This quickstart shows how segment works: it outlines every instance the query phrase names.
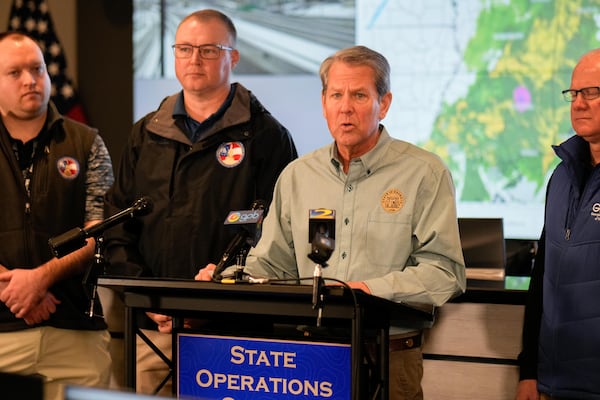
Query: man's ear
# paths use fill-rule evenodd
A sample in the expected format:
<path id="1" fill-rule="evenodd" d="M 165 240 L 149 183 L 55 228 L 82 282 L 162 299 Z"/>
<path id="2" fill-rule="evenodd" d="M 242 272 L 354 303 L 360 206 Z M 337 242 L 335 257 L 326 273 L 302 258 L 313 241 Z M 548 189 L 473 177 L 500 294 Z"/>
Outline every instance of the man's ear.
<path id="1" fill-rule="evenodd" d="M 236 49 L 230 51 L 231 61 L 232 66 L 232 70 L 235 68 L 238 63 L 240 59 L 239 51 Z"/>

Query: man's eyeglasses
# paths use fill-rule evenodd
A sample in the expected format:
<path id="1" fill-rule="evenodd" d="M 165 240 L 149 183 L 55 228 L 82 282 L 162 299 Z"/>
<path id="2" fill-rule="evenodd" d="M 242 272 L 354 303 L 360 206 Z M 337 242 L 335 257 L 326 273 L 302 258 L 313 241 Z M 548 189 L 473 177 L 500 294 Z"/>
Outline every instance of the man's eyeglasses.
<path id="1" fill-rule="evenodd" d="M 174 52 L 174 56 L 177 58 L 183 59 L 192 57 L 194 49 L 198 49 L 200 57 L 204 59 L 215 59 L 219 58 L 222 50 L 230 51 L 235 49 L 230 47 L 218 44 L 208 44 L 196 46 L 188 44 L 173 44 L 172 47 Z"/>
<path id="2" fill-rule="evenodd" d="M 577 89 L 572 89 L 562 90 L 562 94 L 564 98 L 567 102 L 574 102 L 576 99 L 578 93 L 580 93 L 584 100 L 591 100 L 600 97 L 600 87 L 587 87 L 576 90 Z"/>

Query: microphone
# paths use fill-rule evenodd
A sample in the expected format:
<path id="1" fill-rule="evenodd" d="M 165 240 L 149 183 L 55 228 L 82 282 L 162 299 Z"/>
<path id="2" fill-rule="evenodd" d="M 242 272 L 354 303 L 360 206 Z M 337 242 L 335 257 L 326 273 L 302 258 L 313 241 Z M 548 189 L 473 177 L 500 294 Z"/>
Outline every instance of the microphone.
<path id="1" fill-rule="evenodd" d="M 320 307 L 321 301 L 321 289 L 323 285 L 322 272 L 322 268 L 328 267 L 327 262 L 331 255 L 335 247 L 335 240 L 326 236 L 319 232 L 317 232 L 311 244 L 311 251 L 307 256 L 315 263 L 315 267 L 313 275 L 313 284 L 312 301 L 313 309 Z"/>
<path id="2" fill-rule="evenodd" d="M 335 247 L 335 210 L 320 208 L 318 209 L 309 209 L 309 238 L 308 240 L 311 245 L 311 252 L 307 255 L 312 261 L 323 267 L 327 266 L 327 261 L 330 257 Z"/>
<path id="3" fill-rule="evenodd" d="M 317 323 L 317 327 L 320 327 L 322 314 L 322 302 L 323 298 L 322 291 L 323 282 L 322 273 L 322 268 L 327 267 L 327 263 L 335 247 L 335 210 L 321 209 L 313 209 L 309 210 L 309 243 L 311 243 L 311 251 L 307 256 L 315 263 L 315 267 L 313 275 L 312 308 L 318 310 Z"/>
<path id="4" fill-rule="evenodd" d="M 321 208 L 309 210 L 309 219 L 308 242 L 312 244 L 317 234 L 319 234 L 326 238 L 335 239 L 335 210 Z"/>
<path id="5" fill-rule="evenodd" d="M 238 255 L 242 257 L 242 262 L 239 264 L 242 265 L 246 254 L 250 248 L 255 246 L 262 234 L 262 224 L 265 205 L 263 200 L 255 200 L 251 206 L 251 210 L 231 211 L 225 220 L 224 225 L 227 227 L 239 229 L 237 233 L 228 245 L 225 251 L 216 266 L 213 272 L 213 281 L 220 281 L 222 278 L 221 274 L 233 261 Z"/>
<path id="6" fill-rule="evenodd" d="M 59 258 L 85 246 L 87 238 L 92 237 L 96 238 L 94 261 L 87 269 L 84 275 L 82 282 L 87 295 L 90 301 L 88 310 L 86 313 L 90 319 L 94 317 L 94 308 L 97 296 L 97 284 L 98 270 L 106 265 L 103 256 L 103 237 L 101 236 L 105 230 L 135 216 L 143 216 L 148 214 L 152 211 L 153 205 L 150 199 L 146 197 L 142 197 L 134 202 L 132 206 L 119 212 L 87 229 L 79 228 L 74 228 L 58 236 L 49 239 L 48 243 L 54 255 Z"/>
<path id="7" fill-rule="evenodd" d="M 132 204 L 132 206 L 117 213 L 97 224 L 85 229 L 77 227 L 70 230 L 48 240 L 48 243 L 54 255 L 59 258 L 83 247 L 86 245 L 86 239 L 90 237 L 96 237 L 104 233 L 105 230 L 114 226 L 128 219 L 138 216 L 144 216 L 148 214 L 152 211 L 153 205 L 152 201 L 146 197 L 141 197 Z"/>

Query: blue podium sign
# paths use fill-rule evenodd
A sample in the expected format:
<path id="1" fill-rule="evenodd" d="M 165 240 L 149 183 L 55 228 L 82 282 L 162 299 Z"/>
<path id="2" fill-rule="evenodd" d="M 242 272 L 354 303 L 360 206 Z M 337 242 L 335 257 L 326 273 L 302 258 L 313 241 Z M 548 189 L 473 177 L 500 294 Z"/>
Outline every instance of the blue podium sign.
<path id="1" fill-rule="evenodd" d="M 306 399 L 324 399 L 347 400 L 351 398 L 351 346 L 346 344 L 246 338 L 180 333 L 177 337 L 178 345 L 177 380 L 178 396 L 185 398 L 196 398 L 208 400 L 237 400 Z"/>

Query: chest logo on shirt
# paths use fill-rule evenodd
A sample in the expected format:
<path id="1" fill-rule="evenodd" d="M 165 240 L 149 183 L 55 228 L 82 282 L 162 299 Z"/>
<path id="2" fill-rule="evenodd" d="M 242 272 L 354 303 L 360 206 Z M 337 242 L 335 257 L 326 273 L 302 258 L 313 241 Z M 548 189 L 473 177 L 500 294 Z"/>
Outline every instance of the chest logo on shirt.
<path id="1" fill-rule="evenodd" d="M 381 203 L 382 207 L 386 212 L 393 213 L 397 212 L 403 207 L 404 203 L 404 198 L 402 193 L 397 189 L 390 189 L 384 193 L 381 199 Z"/>
<path id="2" fill-rule="evenodd" d="M 60 175 L 65 179 L 70 180 L 75 179 L 79 175 L 80 171 L 80 167 L 79 162 L 75 159 L 71 157 L 65 156 L 67 157 L 61 157 L 57 162 L 57 168 Z"/>
<path id="3" fill-rule="evenodd" d="M 238 166 L 243 160 L 245 156 L 245 149 L 244 145 L 240 142 L 227 142 L 221 144 L 216 151 L 216 155 L 217 159 L 221 165 L 228 168 L 232 168 Z"/>

